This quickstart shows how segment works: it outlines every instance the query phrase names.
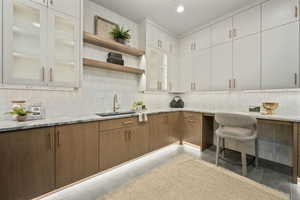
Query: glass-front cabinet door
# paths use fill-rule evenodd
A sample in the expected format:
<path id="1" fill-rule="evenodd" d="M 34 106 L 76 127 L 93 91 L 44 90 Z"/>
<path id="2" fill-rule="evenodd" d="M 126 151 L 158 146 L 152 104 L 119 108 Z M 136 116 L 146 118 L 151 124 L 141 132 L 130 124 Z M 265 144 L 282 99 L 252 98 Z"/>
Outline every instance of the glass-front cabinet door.
<path id="1" fill-rule="evenodd" d="M 47 11 L 45 7 L 30 1 L 22 0 L 3 0 L 4 12 L 4 37 L 3 41 L 4 47 L 4 83 L 8 84 L 29 85 L 44 85 L 46 82 L 46 67 L 47 57 L 46 59 L 47 43 L 44 41 L 47 41 Z"/>
<path id="2" fill-rule="evenodd" d="M 77 87 L 78 83 L 79 65 L 80 65 L 79 54 L 79 31 L 79 26 L 76 19 L 54 11 L 50 9 L 48 14 L 49 26 L 48 30 L 49 44 L 49 54 L 48 61 L 49 65 L 48 69 L 49 77 L 49 85 L 54 86 L 60 86 Z"/>

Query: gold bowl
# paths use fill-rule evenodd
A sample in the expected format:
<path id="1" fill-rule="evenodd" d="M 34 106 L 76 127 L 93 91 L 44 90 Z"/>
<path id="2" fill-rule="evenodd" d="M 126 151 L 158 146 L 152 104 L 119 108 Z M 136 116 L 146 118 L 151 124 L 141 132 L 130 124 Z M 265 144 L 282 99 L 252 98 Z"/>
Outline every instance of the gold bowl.
<path id="1" fill-rule="evenodd" d="M 279 107 L 279 103 L 271 102 L 265 102 L 262 104 L 265 110 L 266 110 L 266 114 L 268 115 L 272 115 L 275 110 Z"/>

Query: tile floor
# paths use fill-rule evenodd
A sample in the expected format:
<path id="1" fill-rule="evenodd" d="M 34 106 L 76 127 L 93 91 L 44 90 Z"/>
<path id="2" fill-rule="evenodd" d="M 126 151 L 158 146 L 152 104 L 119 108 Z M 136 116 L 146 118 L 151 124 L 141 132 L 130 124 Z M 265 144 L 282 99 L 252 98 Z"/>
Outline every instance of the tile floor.
<path id="1" fill-rule="evenodd" d="M 62 191 L 53 194 L 42 199 L 43 200 L 94 200 L 110 192 L 124 184 L 130 180 L 143 174 L 154 168 L 159 166 L 168 160 L 180 154 L 188 154 L 211 163 L 215 163 L 215 152 L 213 148 L 201 153 L 195 148 L 188 146 L 172 145 L 161 150 L 152 153 L 120 167 L 76 185 L 70 187 Z M 289 194 L 291 200 L 300 200 L 300 185 L 291 184 L 290 181 L 289 170 L 285 170 L 284 167 L 274 165 L 263 161 L 258 168 L 255 168 L 250 166 L 248 170 L 248 178 L 278 190 Z M 221 160 L 219 165 L 240 174 L 241 174 L 241 169 L 240 167 Z M 236 152 L 226 152 L 226 156 L 236 160 L 239 156 Z"/>

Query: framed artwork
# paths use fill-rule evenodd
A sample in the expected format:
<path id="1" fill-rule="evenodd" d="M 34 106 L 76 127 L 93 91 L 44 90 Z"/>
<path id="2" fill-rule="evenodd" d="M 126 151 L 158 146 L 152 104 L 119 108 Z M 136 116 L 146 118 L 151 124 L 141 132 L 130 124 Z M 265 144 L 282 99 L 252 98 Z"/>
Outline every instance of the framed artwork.
<path id="1" fill-rule="evenodd" d="M 95 35 L 98 35 L 108 39 L 113 39 L 110 33 L 116 26 L 118 26 L 117 24 L 103 18 L 98 16 L 95 16 L 94 20 L 95 28 Z"/>

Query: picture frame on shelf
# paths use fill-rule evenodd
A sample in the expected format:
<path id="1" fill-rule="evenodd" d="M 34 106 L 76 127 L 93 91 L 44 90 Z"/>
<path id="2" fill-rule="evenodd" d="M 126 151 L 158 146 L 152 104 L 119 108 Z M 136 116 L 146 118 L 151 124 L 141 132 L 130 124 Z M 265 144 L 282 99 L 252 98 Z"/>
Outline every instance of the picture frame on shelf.
<path id="1" fill-rule="evenodd" d="M 110 33 L 112 30 L 118 26 L 119 25 L 115 23 L 101 17 L 96 15 L 94 18 L 95 34 L 103 37 L 107 39 L 113 39 L 112 35 Z"/>

